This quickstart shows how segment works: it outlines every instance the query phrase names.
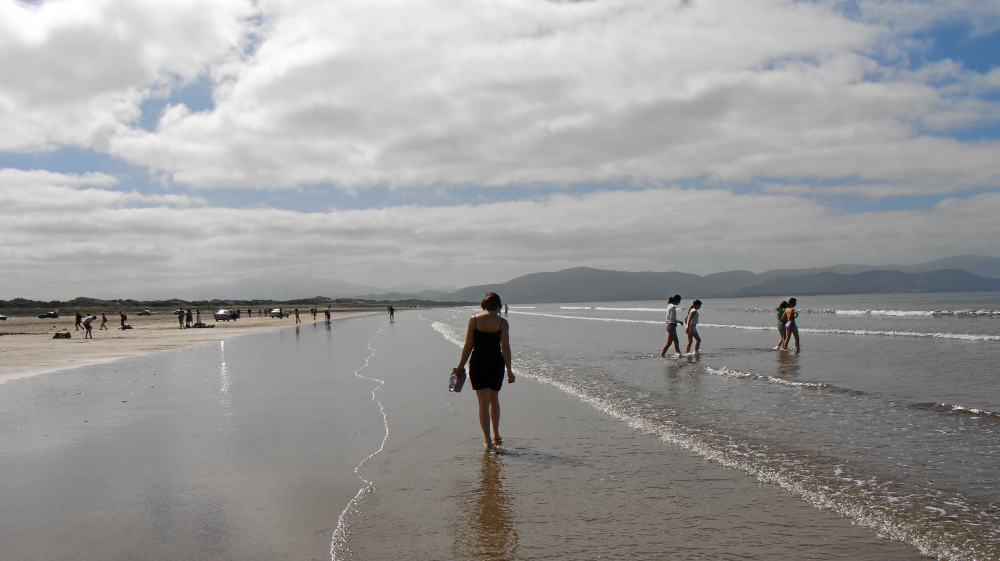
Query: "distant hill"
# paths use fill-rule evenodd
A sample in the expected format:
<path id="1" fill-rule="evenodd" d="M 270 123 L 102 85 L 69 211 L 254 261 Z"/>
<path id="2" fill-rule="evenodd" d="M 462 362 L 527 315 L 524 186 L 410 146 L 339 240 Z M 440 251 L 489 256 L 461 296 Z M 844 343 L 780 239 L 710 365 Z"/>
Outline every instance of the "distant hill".
<path id="1" fill-rule="evenodd" d="M 705 284 L 702 276 L 668 271 L 664 273 L 611 271 L 582 267 L 551 273 L 535 273 L 516 278 L 505 283 L 467 287 L 449 295 L 448 300 L 479 302 L 487 291 L 493 291 L 502 295 L 506 300 L 521 302 L 567 302 L 663 299 L 679 291 L 691 292 Z"/>
<path id="2" fill-rule="evenodd" d="M 979 256 L 965 255 L 946 258 L 909 266 L 899 264 L 883 265 L 872 265 L 842 264 L 819 268 L 799 269 L 776 269 L 767 271 L 758 275 L 758 282 L 784 277 L 803 276 L 827 272 L 846 274 L 855 274 L 869 271 L 882 270 L 899 271 L 907 273 L 918 273 L 948 269 L 959 269 L 985 278 L 1000 278 L 1000 258 L 987 256 Z"/>
<path id="3" fill-rule="evenodd" d="M 825 268 L 773 270 L 758 274 L 747 271 L 731 271 L 703 276 L 674 272 L 623 272 L 581 267 L 555 272 L 529 274 L 501 283 L 468 287 L 444 296 L 445 300 L 478 302 L 488 290 L 497 292 L 507 301 L 529 303 L 552 302 L 583 302 L 649 300 L 663 300 L 676 293 L 691 298 L 808 294 L 1000 291 L 1000 258 L 981 256 L 960 256 L 911 266 L 895 265 L 879 267 L 863 265 L 837 265 Z"/>
<path id="4" fill-rule="evenodd" d="M 899 271 L 876 270 L 853 274 L 844 274 L 829 272 L 800 276 L 781 277 L 757 284 L 741 288 L 735 292 L 734 296 L 752 296 L 806 294 L 867 293 L 915 293 L 950 292 L 1000 291 L 1000 279 L 987 278 L 957 269 L 946 269 L 917 273 L 907 273 Z"/>

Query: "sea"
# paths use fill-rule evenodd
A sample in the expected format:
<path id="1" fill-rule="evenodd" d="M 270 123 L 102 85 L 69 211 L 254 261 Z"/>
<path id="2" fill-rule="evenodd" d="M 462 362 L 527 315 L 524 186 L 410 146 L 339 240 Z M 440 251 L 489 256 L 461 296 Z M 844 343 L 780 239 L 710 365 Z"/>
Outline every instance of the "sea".
<path id="1" fill-rule="evenodd" d="M 507 304 L 516 382 L 501 391 L 505 446 L 484 454 L 471 390 L 449 395 L 446 376 L 457 360 L 472 307 L 399 309 L 393 324 L 383 313 L 314 323 L 171 351 L 0 383 L 0 552 L 1 559 L 551 559 L 1000 559 L 1000 395 L 997 360 L 1000 349 L 1000 293 L 799 296 L 800 351 L 779 351 L 774 310 L 781 298 L 704 299 L 698 328 L 703 340 L 699 355 L 659 357 L 665 338 L 665 301 Z"/>
<path id="2" fill-rule="evenodd" d="M 562 390 L 601 411 L 610 423 L 620 423 L 779 488 L 814 507 L 839 514 L 885 538 L 912 545 L 925 555 L 941 559 L 998 559 L 1000 541 L 1000 293 L 853 295 L 799 297 L 800 352 L 773 350 L 779 339 L 775 312 L 780 298 L 705 299 L 700 314 L 701 351 L 697 356 L 659 357 L 665 339 L 664 302 L 631 302 L 513 305 L 509 315 L 517 371 Z M 441 311 L 438 329 L 457 343 L 465 319 Z M 681 352 L 687 341 L 681 329 Z"/>

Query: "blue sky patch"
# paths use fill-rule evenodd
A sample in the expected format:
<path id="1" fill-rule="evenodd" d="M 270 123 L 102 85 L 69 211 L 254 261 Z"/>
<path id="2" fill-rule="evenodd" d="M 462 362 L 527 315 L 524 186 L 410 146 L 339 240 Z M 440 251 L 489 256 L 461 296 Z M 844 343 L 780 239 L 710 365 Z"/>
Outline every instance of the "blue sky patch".
<path id="1" fill-rule="evenodd" d="M 215 106 L 212 96 L 213 86 L 207 76 L 203 76 L 196 81 L 171 90 L 167 97 L 152 97 L 144 101 L 141 107 L 142 114 L 137 124 L 141 128 L 151 132 L 155 130 L 164 109 L 169 105 L 186 105 L 192 112 L 209 111 L 214 110 Z"/>

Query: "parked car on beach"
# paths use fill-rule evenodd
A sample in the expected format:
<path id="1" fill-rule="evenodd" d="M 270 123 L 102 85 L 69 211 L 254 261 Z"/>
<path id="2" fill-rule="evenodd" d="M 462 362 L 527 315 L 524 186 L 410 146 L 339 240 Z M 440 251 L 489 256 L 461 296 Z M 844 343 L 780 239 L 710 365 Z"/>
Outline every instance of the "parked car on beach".
<path id="1" fill-rule="evenodd" d="M 59 315 L 57 311 L 50 311 L 41 314 L 37 316 L 40 319 L 55 319 L 59 318 Z"/>
<path id="2" fill-rule="evenodd" d="M 1 314 L 0 315 L 0 321 L 6 321 L 8 318 L 8 316 Z"/>
<path id="3" fill-rule="evenodd" d="M 137 316 L 151 316 L 152 312 L 151 311 L 147 309 L 148 310 L 142 310 L 136 313 Z"/>
<path id="4" fill-rule="evenodd" d="M 236 316 L 234 312 L 230 310 L 226 309 L 218 309 L 214 314 L 214 319 L 217 321 L 224 321 L 235 320 Z"/>
<path id="5" fill-rule="evenodd" d="M 269 312 L 269 316 L 273 318 L 285 318 L 291 316 L 289 311 L 277 308 L 273 309 Z"/>

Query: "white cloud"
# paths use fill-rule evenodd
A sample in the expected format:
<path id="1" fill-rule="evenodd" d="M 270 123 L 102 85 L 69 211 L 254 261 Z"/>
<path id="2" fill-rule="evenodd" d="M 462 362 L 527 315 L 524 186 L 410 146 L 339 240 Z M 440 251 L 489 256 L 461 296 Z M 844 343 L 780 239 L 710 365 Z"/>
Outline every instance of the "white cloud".
<path id="1" fill-rule="evenodd" d="M 895 183 L 894 194 L 926 194 L 1000 185 L 997 144 L 976 144 L 931 136 L 965 126 L 1000 120 L 998 105 L 978 97 L 998 88 L 996 72 L 983 76 L 944 62 L 910 71 L 881 65 L 872 54 L 889 52 L 910 33 L 943 21 L 968 21 L 984 32 L 1000 25 L 1000 8 L 981 0 L 857 2 L 858 22 L 839 11 L 845 3 L 748 0 L 550 2 L 539 0 L 453 2 L 444 0 L 262 1 L 51 0 L 38 6 L 0 1 L 0 150 L 28 150 L 69 145 L 104 150 L 186 186 L 270 188 L 329 183 L 351 190 L 381 183 L 398 187 L 455 184 L 495 185 L 701 178 L 747 181 L 756 177 L 841 179 Z M 183 105 L 168 106 L 153 133 L 135 127 L 143 100 L 207 74 L 213 85 L 214 110 L 193 112 Z M 253 56 L 242 53 L 253 42 Z"/>
<path id="2" fill-rule="evenodd" d="M 799 2 L 788 0 L 594 0 L 590 2 L 398 0 L 50 0 L 39 5 L 0 0 L 0 151 L 27 153 L 69 146 L 109 153 L 150 171 L 163 185 L 124 192 L 113 175 L 0 169 L 0 297 L 48 297 L 169 295 L 202 279 L 324 278 L 387 286 L 408 282 L 460 286 L 578 265 L 707 273 L 728 269 L 826 265 L 832 262 L 917 262 L 959 253 L 996 253 L 1000 194 L 991 192 L 914 211 L 838 213 L 818 202 L 814 195 L 903 196 L 991 191 L 1000 186 L 1000 142 L 958 140 L 950 132 L 1000 122 L 1000 105 L 990 99 L 1000 87 L 1000 69 L 978 74 L 950 61 L 911 65 L 905 57 L 918 46 L 908 34 L 945 22 L 971 22 L 979 34 L 1000 28 L 1000 6 L 983 0 L 859 0 L 851 11 L 842 0 Z M 169 193 L 171 182 L 195 187 L 292 188 L 325 182 L 350 191 L 389 185 L 388 205 L 403 188 L 538 186 L 535 198 L 472 206 L 401 206 L 308 213 L 268 208 L 211 208 L 203 198 Z M 213 109 L 198 111 L 176 103 L 165 108 L 153 132 L 137 128 L 143 102 L 200 79 L 212 84 Z M 561 185 L 615 181 L 633 190 L 559 195 Z M 749 184 L 763 188 L 763 194 L 738 194 L 718 186 Z"/>
<path id="3" fill-rule="evenodd" d="M 702 273 L 741 268 L 759 271 L 776 267 L 820 266 L 838 262 L 915 262 L 956 253 L 993 253 L 1000 242 L 1000 227 L 995 219 L 1000 203 L 1000 193 L 946 201 L 931 210 L 874 212 L 839 215 L 816 203 L 794 195 L 737 195 L 729 191 L 665 188 L 580 195 L 555 194 L 534 200 L 445 207 L 398 206 L 385 208 L 307 213 L 269 209 L 232 209 L 158 205 L 140 195 L 106 190 L 107 179 L 35 173 L 35 188 L 23 188 L 29 176 L 0 172 L 0 186 L 12 175 L 23 187 L 0 189 L 0 257 L 5 273 L 0 281 L 0 298 L 68 299 L 79 295 L 113 297 L 173 297 L 185 287 L 251 278 L 278 279 L 342 280 L 386 287 L 413 281 L 455 286 L 503 281 L 526 273 L 583 265 L 628 270 L 683 270 Z"/>
<path id="4" fill-rule="evenodd" d="M 103 149 L 114 131 L 138 118 L 140 104 L 153 90 L 189 81 L 208 70 L 210 65 L 238 56 L 246 42 L 247 18 L 253 14 L 250 0 L 50 0 L 34 5 L 15 0 L 0 0 L 0 132 L 0 150 L 26 151 L 68 145 Z"/>
<path id="5" fill-rule="evenodd" d="M 117 155 L 168 174 L 175 181 L 194 186 L 284 187 L 326 182 L 350 189 L 376 184 L 390 185 L 564 183 L 618 180 L 672 180 L 695 177 L 748 180 L 758 176 L 840 178 L 901 182 L 897 193 L 935 193 L 1000 184 L 996 147 L 922 136 L 923 129 L 941 131 L 999 117 L 996 106 L 974 98 L 990 86 L 982 76 L 943 64 L 934 71 L 910 72 L 884 68 L 866 55 L 894 37 L 888 25 L 854 22 L 821 5 L 768 0 L 673 2 L 626 1 L 557 3 L 534 0 L 456 3 L 436 1 L 324 2 L 264 3 L 263 41 L 256 55 L 219 73 L 215 112 L 192 113 L 178 107 L 165 116 L 156 132 L 133 130 L 114 136 L 110 149 Z M 870 8 L 895 26 L 899 9 Z M 942 16 L 920 4 L 911 7 L 922 19 Z M 947 73 L 948 86 L 936 86 Z"/>

